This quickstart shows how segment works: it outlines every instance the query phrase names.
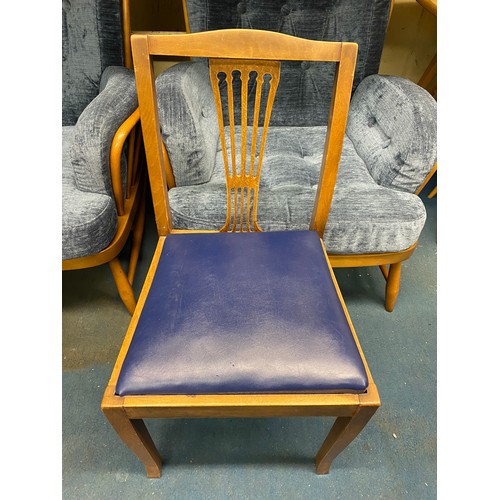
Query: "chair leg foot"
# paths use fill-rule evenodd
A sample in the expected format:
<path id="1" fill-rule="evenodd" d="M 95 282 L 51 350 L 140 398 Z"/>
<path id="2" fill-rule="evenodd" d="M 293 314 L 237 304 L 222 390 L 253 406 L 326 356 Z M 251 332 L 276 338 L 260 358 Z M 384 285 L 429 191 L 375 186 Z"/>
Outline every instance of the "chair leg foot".
<path id="1" fill-rule="evenodd" d="M 391 264 L 389 270 L 387 278 L 386 288 L 385 303 L 385 307 L 388 312 L 393 312 L 397 299 L 399 291 L 400 285 L 400 279 L 402 263 L 398 261 L 397 263 Z"/>
<path id="2" fill-rule="evenodd" d="M 318 452 L 316 456 L 316 474 L 328 474 L 332 462 L 354 439 L 363 429 L 378 408 L 378 406 L 366 406 L 360 408 L 359 412 L 351 417 L 337 417 L 330 431 Z"/>
<path id="3" fill-rule="evenodd" d="M 102 407 L 103 412 L 119 436 L 122 440 L 145 466 L 147 477 L 152 478 L 159 478 L 161 475 L 161 469 L 162 465 L 161 458 L 143 420 L 141 419 L 129 419 L 122 408 L 110 408 Z"/>
<path id="4" fill-rule="evenodd" d="M 119 261 L 118 256 L 116 258 L 110 261 L 109 264 L 112 273 L 120 296 L 125 306 L 132 316 L 136 306 L 136 302 L 133 290 L 129 281 Z"/>

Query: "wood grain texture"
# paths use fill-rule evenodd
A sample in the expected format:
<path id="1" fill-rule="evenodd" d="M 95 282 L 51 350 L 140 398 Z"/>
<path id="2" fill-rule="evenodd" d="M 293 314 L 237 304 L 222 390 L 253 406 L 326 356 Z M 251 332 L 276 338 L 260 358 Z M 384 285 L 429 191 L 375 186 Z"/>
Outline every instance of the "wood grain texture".
<path id="1" fill-rule="evenodd" d="M 226 221 L 221 231 L 261 231 L 257 221 L 258 196 L 261 172 L 265 149 L 266 139 L 274 100 L 280 77 L 280 63 L 276 61 L 262 61 L 215 59 L 209 59 L 210 74 L 217 112 L 222 153 L 226 178 L 227 204 Z M 241 133 L 238 141 L 236 137 L 235 124 L 234 80 L 236 76 L 241 83 L 240 105 L 241 109 Z M 229 140 L 231 155 L 231 169 L 229 165 L 226 132 L 220 82 L 226 82 L 229 124 Z M 249 116 L 248 103 L 249 85 L 255 86 L 255 99 L 251 117 L 251 143 L 249 158 L 247 158 L 247 133 Z M 267 100 L 263 103 L 264 109 L 260 109 L 263 89 L 267 82 Z M 264 115 L 263 126 L 259 127 L 262 111 Z M 240 151 L 236 150 L 239 142 Z"/>

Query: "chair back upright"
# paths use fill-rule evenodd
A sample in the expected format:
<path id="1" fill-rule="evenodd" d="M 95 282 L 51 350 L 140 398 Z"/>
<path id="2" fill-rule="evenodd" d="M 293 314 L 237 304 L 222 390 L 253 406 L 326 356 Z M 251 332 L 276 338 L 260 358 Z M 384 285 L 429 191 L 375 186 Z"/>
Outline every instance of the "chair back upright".
<path id="1" fill-rule="evenodd" d="M 227 214 L 223 231 L 259 231 L 257 216 L 258 192 L 268 127 L 279 82 L 281 61 L 323 61 L 335 65 L 335 70 L 322 163 L 315 202 L 309 227 L 323 236 L 333 195 L 346 125 L 357 53 L 357 43 L 316 41 L 268 31 L 240 29 L 231 29 L 187 34 L 150 32 L 132 34 L 132 50 L 143 133 L 156 221 L 159 235 L 166 236 L 172 231 L 171 218 L 168 197 L 167 178 L 158 115 L 154 70 L 152 60 L 154 56 L 202 57 L 209 59 L 211 80 L 216 105 L 226 177 L 227 197 Z M 252 99 L 250 107 L 248 98 L 251 93 Z M 222 109 L 227 104 L 227 113 Z"/>

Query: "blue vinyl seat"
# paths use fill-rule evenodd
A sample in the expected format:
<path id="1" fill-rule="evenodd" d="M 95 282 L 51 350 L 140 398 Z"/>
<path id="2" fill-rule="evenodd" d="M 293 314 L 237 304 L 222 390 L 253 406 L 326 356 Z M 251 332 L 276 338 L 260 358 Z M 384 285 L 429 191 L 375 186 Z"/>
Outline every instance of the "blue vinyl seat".
<path id="1" fill-rule="evenodd" d="M 119 396 L 153 394 L 222 394 L 303 392 L 354 393 L 364 392 L 368 384 L 367 376 L 339 297 L 332 281 L 319 236 L 314 230 L 259 233 L 175 234 L 166 239 L 154 278 L 118 381 L 116 392 Z"/>

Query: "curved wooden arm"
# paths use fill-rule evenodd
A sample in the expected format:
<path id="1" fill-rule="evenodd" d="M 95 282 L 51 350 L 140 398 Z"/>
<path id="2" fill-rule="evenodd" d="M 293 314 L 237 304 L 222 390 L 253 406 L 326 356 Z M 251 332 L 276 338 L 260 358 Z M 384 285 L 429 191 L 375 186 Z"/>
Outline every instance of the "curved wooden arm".
<path id="1" fill-rule="evenodd" d="M 130 133 L 138 122 L 140 118 L 140 112 L 138 107 L 123 123 L 118 129 L 113 139 L 110 154 L 110 170 L 112 187 L 118 214 L 120 217 L 124 212 L 124 200 L 121 173 L 121 156 L 125 142 Z"/>
<path id="2" fill-rule="evenodd" d="M 432 14 L 437 17 L 437 0 L 417 0 L 418 3 L 426 10 Z"/>
<path id="3" fill-rule="evenodd" d="M 436 162 L 433 167 L 428 174 L 417 190 L 415 192 L 416 195 L 419 195 L 420 193 L 432 177 L 436 172 L 437 170 L 437 162 Z"/>

